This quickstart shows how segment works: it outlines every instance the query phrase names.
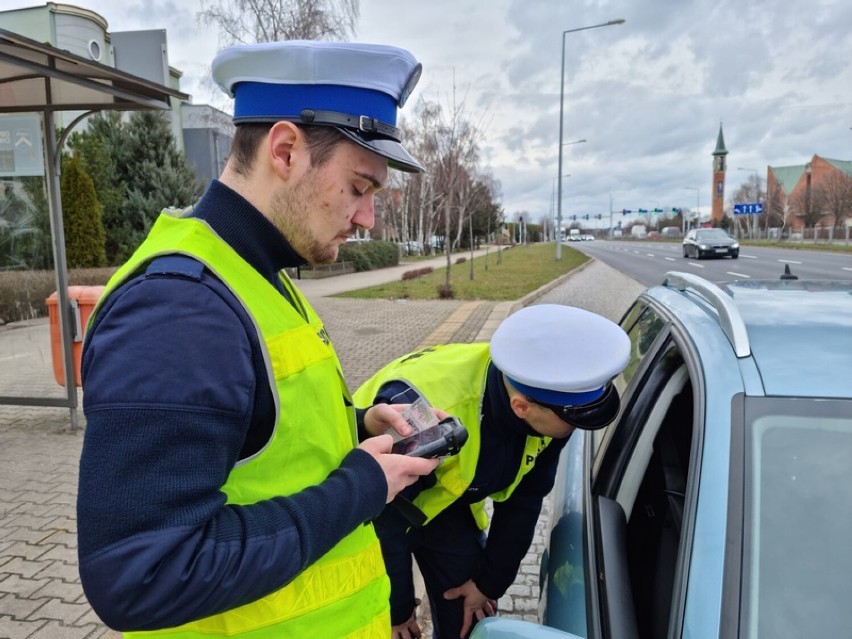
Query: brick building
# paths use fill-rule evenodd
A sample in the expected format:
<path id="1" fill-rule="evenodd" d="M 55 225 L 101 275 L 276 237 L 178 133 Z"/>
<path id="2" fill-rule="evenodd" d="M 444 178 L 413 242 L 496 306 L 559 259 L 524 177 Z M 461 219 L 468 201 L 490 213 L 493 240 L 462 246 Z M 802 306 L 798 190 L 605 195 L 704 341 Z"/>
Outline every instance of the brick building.
<path id="1" fill-rule="evenodd" d="M 768 167 L 766 199 L 768 214 L 795 233 L 805 228 L 819 228 L 852 226 L 852 161 L 833 160 L 814 155 L 808 163 L 801 165 Z"/>

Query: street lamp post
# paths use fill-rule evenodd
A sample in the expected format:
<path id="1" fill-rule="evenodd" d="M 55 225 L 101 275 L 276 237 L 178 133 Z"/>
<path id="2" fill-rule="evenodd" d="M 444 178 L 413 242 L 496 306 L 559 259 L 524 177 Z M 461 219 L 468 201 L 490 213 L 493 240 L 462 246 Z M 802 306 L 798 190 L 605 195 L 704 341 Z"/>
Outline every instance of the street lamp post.
<path id="1" fill-rule="evenodd" d="M 699 187 L 683 187 L 684 189 L 689 190 L 696 190 L 696 217 L 700 216 L 700 191 Z M 684 215 L 683 217 L 683 234 L 686 235 L 686 231 L 688 230 L 689 226 Z"/>
<path id="2" fill-rule="evenodd" d="M 625 19 L 616 19 L 603 23 L 589 26 L 566 30 L 562 31 L 561 48 L 560 107 L 559 120 L 559 138 L 558 161 L 558 175 L 562 177 L 563 151 L 563 142 L 564 88 L 565 54 L 565 36 L 569 33 L 601 27 L 623 24 Z M 562 217 L 562 181 L 560 177 L 558 186 L 557 217 L 557 229 L 561 229 Z M 556 259 L 561 261 L 561 241 L 556 241 Z"/>
<path id="3" fill-rule="evenodd" d="M 551 207 L 550 214 L 553 215 L 555 211 L 555 196 L 556 182 L 562 178 L 569 177 L 572 175 L 570 174 L 565 174 L 565 175 L 554 177 L 552 183 L 552 192 Z M 558 242 L 561 237 L 561 229 L 556 227 L 556 237 Z M 571 144 L 583 142 L 587 140 L 577 140 L 579 141 L 568 143 Z"/>

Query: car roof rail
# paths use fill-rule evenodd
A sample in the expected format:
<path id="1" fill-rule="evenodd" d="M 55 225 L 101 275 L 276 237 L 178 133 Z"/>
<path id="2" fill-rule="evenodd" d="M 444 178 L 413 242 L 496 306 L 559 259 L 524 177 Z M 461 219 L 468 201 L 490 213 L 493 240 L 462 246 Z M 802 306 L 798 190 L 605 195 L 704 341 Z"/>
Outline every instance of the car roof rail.
<path id="1" fill-rule="evenodd" d="M 750 346 L 746 326 L 738 309 L 731 299 L 720 287 L 705 279 L 689 273 L 677 272 L 667 272 L 662 286 L 675 288 L 680 291 L 689 290 L 699 295 L 714 307 L 718 314 L 721 327 L 724 333 L 733 347 L 737 357 L 748 357 L 750 353 Z"/>

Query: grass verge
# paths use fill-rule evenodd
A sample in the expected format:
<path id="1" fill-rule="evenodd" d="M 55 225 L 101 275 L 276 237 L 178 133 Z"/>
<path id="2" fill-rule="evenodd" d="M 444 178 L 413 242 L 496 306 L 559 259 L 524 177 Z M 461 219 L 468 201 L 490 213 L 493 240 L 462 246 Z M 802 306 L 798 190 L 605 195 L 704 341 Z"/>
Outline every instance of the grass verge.
<path id="1" fill-rule="evenodd" d="M 474 276 L 471 280 L 471 260 L 456 264 L 457 255 L 452 257 L 451 277 L 454 299 L 469 300 L 512 301 L 520 298 L 586 262 L 589 258 L 582 253 L 563 245 L 561 261 L 555 260 L 555 246 L 552 242 L 490 250 L 488 254 L 475 258 L 472 262 Z M 438 290 L 446 282 L 446 266 L 415 279 L 397 281 L 339 294 L 335 297 L 378 299 L 398 299 L 431 300 L 439 299 Z"/>

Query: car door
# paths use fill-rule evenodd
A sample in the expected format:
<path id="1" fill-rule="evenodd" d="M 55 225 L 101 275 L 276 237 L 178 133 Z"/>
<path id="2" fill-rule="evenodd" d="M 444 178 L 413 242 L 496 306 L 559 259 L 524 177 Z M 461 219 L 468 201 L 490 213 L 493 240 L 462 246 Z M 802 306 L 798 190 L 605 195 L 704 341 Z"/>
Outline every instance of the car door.
<path id="1" fill-rule="evenodd" d="M 665 316 L 657 309 L 640 300 L 621 321 L 631 340 L 631 360 L 616 384 L 622 396 L 622 410 L 618 421 L 603 431 L 585 432 L 564 451 L 554 499 L 554 527 L 551 535 L 543 616 L 547 624 L 584 637 L 645 638 L 666 637 L 669 629 L 679 626 L 681 589 L 678 573 L 682 541 L 694 417 L 692 376 Z M 566 567 L 571 566 L 572 580 L 566 579 Z"/>

